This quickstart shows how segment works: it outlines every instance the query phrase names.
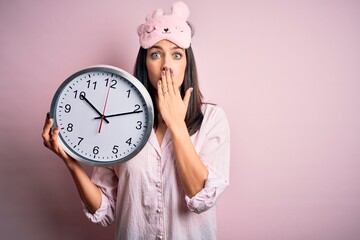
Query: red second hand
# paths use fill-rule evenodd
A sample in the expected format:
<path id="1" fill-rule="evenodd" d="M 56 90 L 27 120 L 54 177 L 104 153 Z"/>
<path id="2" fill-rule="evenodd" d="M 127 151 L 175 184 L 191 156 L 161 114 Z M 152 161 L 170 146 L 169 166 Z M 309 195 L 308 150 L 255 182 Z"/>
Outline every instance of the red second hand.
<path id="1" fill-rule="evenodd" d="M 108 99 L 110 88 L 110 83 L 109 86 L 106 97 L 104 106 L 101 118 L 99 127 L 98 132 L 99 133 L 101 132 L 102 124 L 105 117 L 105 111 Z"/>

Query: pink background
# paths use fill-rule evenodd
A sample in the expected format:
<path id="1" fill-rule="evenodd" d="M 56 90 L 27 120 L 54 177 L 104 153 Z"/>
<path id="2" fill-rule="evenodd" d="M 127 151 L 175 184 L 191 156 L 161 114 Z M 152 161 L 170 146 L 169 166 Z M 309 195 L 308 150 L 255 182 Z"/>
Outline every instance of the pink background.
<path id="1" fill-rule="evenodd" d="M 355 0 L 321 1 L 261 0 L 257 1 L 205 0 L 188 2 L 191 12 L 191 21 L 196 27 L 197 31 L 192 43 L 197 59 L 202 89 L 207 100 L 219 104 L 227 111 L 232 133 L 231 184 L 218 203 L 218 239 L 271 240 L 360 239 L 360 11 L 360 2 Z M 112 239 L 114 227 L 105 228 L 89 223 L 82 214 L 82 209 L 77 192 L 70 175 L 57 157 L 43 147 L 41 136 L 43 122 L 54 92 L 64 79 L 81 68 L 100 63 L 115 65 L 131 72 L 139 46 L 136 29 L 152 9 L 159 7 L 169 10 L 172 1 L 120 0 L 115 1 L 83 0 L 50 1 L 2 0 L 0 4 L 0 191 L 0 239 Z"/>

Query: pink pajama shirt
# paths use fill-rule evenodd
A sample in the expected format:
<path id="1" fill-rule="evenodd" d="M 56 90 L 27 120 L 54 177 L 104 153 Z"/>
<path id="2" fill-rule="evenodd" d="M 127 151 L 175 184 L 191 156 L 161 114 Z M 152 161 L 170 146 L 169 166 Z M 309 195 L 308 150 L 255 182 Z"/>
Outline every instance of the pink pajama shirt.
<path id="1" fill-rule="evenodd" d="M 116 240 L 139 239 L 174 239 L 185 240 L 192 239 L 197 240 L 204 239 L 208 240 L 216 239 L 216 209 L 215 204 L 221 194 L 229 184 L 230 142 L 230 136 L 229 125 L 225 114 L 220 107 L 204 103 L 203 108 L 204 117 L 201 128 L 191 138 L 196 150 L 204 164 L 207 166 L 209 174 L 203 189 L 191 198 L 186 196 L 176 170 L 173 147 L 170 133 L 167 130 L 160 147 L 153 130 L 147 144 L 135 157 L 127 162 L 110 167 L 95 167 L 91 180 L 101 189 L 102 195 L 101 207 L 93 214 L 84 209 L 85 214 L 91 221 L 105 226 L 115 222 L 116 226 Z"/>

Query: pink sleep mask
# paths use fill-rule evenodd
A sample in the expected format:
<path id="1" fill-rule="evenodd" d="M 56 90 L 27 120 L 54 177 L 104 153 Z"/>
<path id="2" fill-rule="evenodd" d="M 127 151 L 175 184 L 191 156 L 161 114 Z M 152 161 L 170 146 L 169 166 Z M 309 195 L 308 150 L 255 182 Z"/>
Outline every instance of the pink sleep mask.
<path id="1" fill-rule="evenodd" d="M 152 46 L 159 41 L 164 39 L 168 40 L 172 42 L 178 46 L 185 49 L 190 46 L 192 34 L 191 29 L 187 21 L 189 17 L 190 13 L 189 9 L 185 3 L 180 1 L 176 2 L 172 5 L 172 13 L 167 15 L 166 15 L 162 9 L 154 10 L 151 14 L 146 17 L 146 22 L 138 27 L 138 32 L 140 45 L 145 49 L 147 49 Z"/>

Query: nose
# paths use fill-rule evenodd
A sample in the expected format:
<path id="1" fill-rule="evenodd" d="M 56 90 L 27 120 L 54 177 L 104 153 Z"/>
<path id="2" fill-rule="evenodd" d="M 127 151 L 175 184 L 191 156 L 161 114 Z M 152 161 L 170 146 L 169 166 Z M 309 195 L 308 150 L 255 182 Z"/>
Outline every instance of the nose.
<path id="1" fill-rule="evenodd" d="M 161 65 L 161 71 L 165 70 L 166 69 L 170 69 L 171 67 L 171 57 L 167 55 L 163 58 L 163 61 Z"/>

